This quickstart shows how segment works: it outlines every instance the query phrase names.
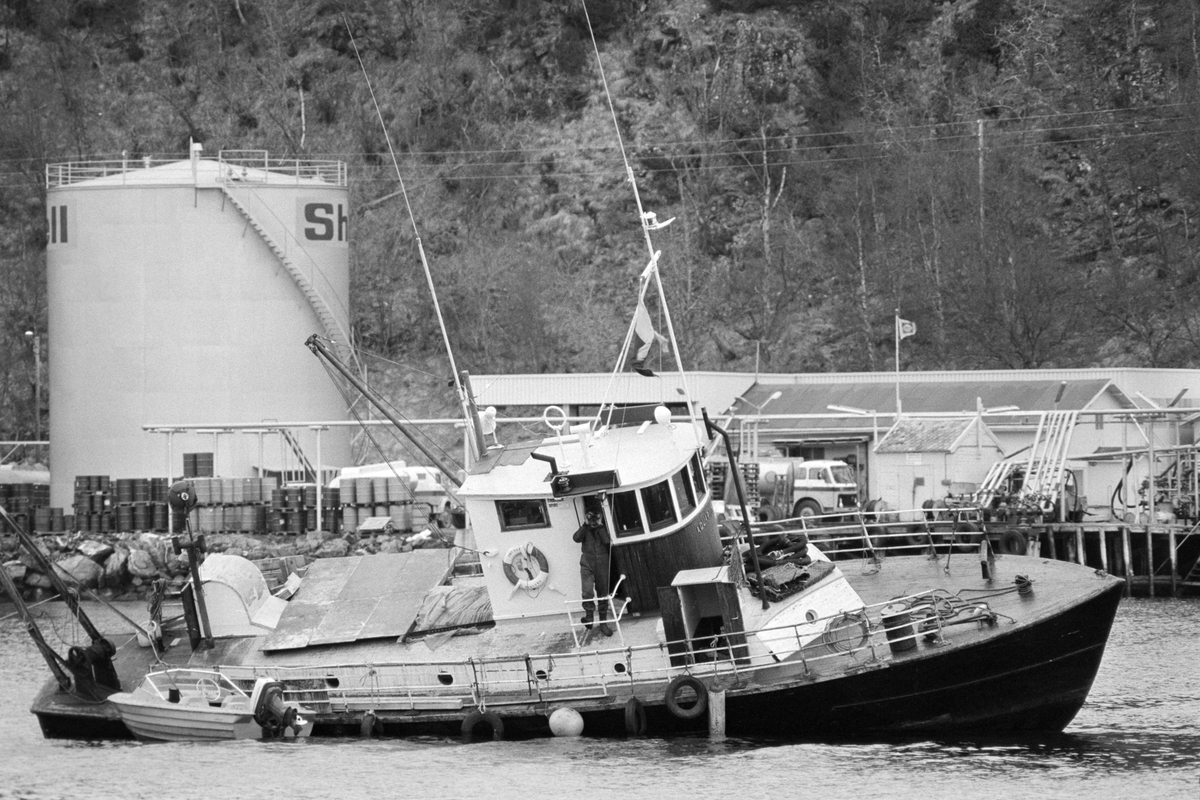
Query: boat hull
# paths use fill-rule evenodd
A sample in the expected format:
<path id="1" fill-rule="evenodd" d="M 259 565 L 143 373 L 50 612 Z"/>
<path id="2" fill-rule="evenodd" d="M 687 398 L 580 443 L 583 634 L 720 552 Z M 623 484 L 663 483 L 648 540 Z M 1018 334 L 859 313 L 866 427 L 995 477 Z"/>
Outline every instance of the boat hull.
<path id="1" fill-rule="evenodd" d="M 194 707 L 131 702 L 123 702 L 114 698 L 109 699 L 116 706 L 124 723 L 135 738 L 144 741 L 207 742 L 263 738 L 262 728 L 256 723 L 248 710 L 232 711 L 216 708 Z"/>
<path id="2" fill-rule="evenodd" d="M 891 661 L 886 668 L 866 669 L 858 674 L 793 687 L 733 694 L 727 704 L 727 733 L 780 736 L 804 739 L 899 737 L 985 737 L 1061 733 L 1082 707 L 1097 673 L 1122 590 L 1116 584 L 1102 594 L 1029 627 L 991 637 L 966 647 L 947 646 L 940 652 Z"/>
<path id="3" fill-rule="evenodd" d="M 855 739 L 1041 737 L 1061 733 L 1083 705 L 1099 667 L 1124 586 L 1120 580 L 1076 565 L 1014 556 L 996 560 L 996 577 L 981 577 L 972 564 L 920 557 L 891 558 L 875 570 L 846 563 L 847 578 L 865 604 L 877 609 L 907 595 L 962 597 L 967 606 L 990 609 L 959 623 L 949 617 L 941 632 L 920 630 L 912 647 L 896 648 L 876 616 L 862 642 L 846 651 L 821 638 L 771 656 L 759 643 L 754 665 L 714 660 L 690 665 L 656 645 L 655 618 L 625 620 L 624 637 L 642 637 L 641 649 L 629 650 L 616 637 L 589 644 L 541 635 L 544 622 L 484 631 L 437 644 L 439 661 L 431 668 L 426 644 L 381 640 L 339 647 L 300 648 L 290 653 L 261 652 L 259 639 L 232 639 L 192 654 L 193 666 L 216 665 L 239 681 L 270 674 L 282 679 L 292 700 L 310 709 L 316 735 L 457 735 L 482 712 L 502 725 L 504 738 L 550 734 L 549 717 L 561 705 L 581 713 L 587 735 L 686 734 L 707 731 L 710 714 L 684 720 L 666 708 L 667 680 L 685 670 L 701 680 L 716 705 L 723 699 L 725 734 L 822 741 Z M 57 694 L 51 685 L 34 705 L 47 735 L 85 736 L 88 725 L 113 725 L 112 702 L 81 708 L 78 717 L 58 716 Z M 420 669 L 483 668 L 482 653 L 492 668 L 500 661 L 520 676 L 504 690 L 488 683 L 485 707 L 478 707 L 471 685 L 457 682 L 440 691 Z M 774 603 L 760 611 L 757 599 L 743 595 L 749 642 L 760 628 L 773 628 L 803 604 Z M 635 661 L 592 682 L 565 673 L 571 664 L 625 662 L 631 653 L 652 654 L 655 662 Z M 150 720 L 128 724 L 134 734 L 147 739 L 197 738 Z M 128 659 L 117 659 L 119 670 L 134 672 Z M 466 738 L 491 735 L 484 725 Z M 212 738 L 236 738 L 231 730 Z M 553 677 L 534 674 L 555 669 Z"/>
<path id="4" fill-rule="evenodd" d="M 701 678 L 710 692 L 723 686 L 725 693 L 725 731 L 727 735 L 809 741 L 924 739 L 984 740 L 1051 736 L 1062 732 L 1080 710 L 1096 677 L 1122 592 L 1121 583 L 1111 580 L 1102 591 L 1031 624 L 993 631 L 965 645 L 954 640 L 967 637 L 948 630 L 945 644 L 926 644 L 914 655 L 860 664 L 862 668 L 826 678 L 806 677 L 803 665 L 790 659 L 773 670 L 760 670 L 747 680 Z M 469 709 L 456 716 L 430 713 L 380 717 L 374 730 L 387 735 L 460 734 Z M 615 696 L 599 703 L 568 703 L 582 715 L 586 735 L 628 735 L 629 727 L 624 699 Z M 688 721 L 672 714 L 661 697 L 641 699 L 648 735 L 694 734 L 708 731 L 708 714 Z M 552 704 L 536 713 L 493 707 L 503 726 L 505 738 L 549 735 Z M 351 724 L 318 725 L 317 734 L 357 734 L 360 728 Z"/>

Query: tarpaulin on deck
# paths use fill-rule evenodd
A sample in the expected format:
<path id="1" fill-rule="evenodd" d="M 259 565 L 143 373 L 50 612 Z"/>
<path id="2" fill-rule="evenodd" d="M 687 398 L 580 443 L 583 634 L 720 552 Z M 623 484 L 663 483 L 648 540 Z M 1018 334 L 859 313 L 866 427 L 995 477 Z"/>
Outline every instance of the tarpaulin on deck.
<path id="1" fill-rule="evenodd" d="M 352 642 L 361 640 L 402 636 L 407 633 L 429 591 L 440 584 L 450 572 L 455 550 L 427 549 L 403 553 L 316 560 L 310 565 L 301 585 L 263 647 L 264 652 Z"/>

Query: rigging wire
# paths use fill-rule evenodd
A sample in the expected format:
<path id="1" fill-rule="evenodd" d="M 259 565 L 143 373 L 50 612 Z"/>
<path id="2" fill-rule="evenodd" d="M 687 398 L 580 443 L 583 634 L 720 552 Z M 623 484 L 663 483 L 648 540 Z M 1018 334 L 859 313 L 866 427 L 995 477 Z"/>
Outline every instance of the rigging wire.
<path id="1" fill-rule="evenodd" d="M 424 251 L 419 231 L 387 127 L 385 122 L 347 17 L 343 13 L 343 20 L 351 43 L 368 88 L 388 149 L 405 204 L 422 264 L 450 364 L 453 379 L 465 418 L 471 422 L 470 403 L 457 368 L 437 293 L 433 281 L 430 267 Z M 477 447 L 475 437 L 469 437 L 473 447 Z M 482 456 L 483 452 L 477 452 L 476 456 Z"/>
<path id="2" fill-rule="evenodd" d="M 386 454 L 374 435 L 370 426 L 362 424 L 364 421 L 356 407 L 349 402 L 349 394 L 339 381 L 334 380 L 334 384 L 338 387 L 351 412 L 363 431 L 365 436 L 370 440 L 383 460 L 388 463 Z M 431 448 L 435 449 L 449 461 L 461 470 L 462 466 L 454 456 L 450 454 L 435 440 L 430 437 L 416 426 L 412 426 L 412 432 L 421 436 Z M 376 397 L 380 402 L 385 404 L 394 414 L 408 424 L 409 419 L 384 397 Z M 407 453 L 413 455 L 407 444 L 393 432 L 392 436 L 394 441 Z M 337 377 L 329 365 L 322 360 L 322 365 L 331 379 Z M 401 477 L 396 473 L 397 478 Z"/>

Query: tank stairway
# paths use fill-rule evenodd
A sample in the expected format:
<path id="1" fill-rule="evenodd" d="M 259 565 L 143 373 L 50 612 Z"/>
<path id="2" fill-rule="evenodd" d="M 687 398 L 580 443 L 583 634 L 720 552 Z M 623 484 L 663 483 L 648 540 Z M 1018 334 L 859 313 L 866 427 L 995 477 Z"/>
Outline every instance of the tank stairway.
<path id="1" fill-rule="evenodd" d="M 334 344 L 345 347 L 356 372 L 363 372 L 348 330 L 344 329 L 341 323 L 334 314 L 330 305 L 306 275 L 259 222 L 228 184 L 222 182 L 221 187 L 224 194 L 243 216 L 284 267 L 317 315 L 322 324 L 325 334 Z"/>
<path id="2" fill-rule="evenodd" d="M 307 480 L 312 481 L 316 481 L 316 473 L 311 463 L 303 451 L 298 441 L 290 430 L 281 427 L 280 432 L 283 438 L 302 467 Z"/>

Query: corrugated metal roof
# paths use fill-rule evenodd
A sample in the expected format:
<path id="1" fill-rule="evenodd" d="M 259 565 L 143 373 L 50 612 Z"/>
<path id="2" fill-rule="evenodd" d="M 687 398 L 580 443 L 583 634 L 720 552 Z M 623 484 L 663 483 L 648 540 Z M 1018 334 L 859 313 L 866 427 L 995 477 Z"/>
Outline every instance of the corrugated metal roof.
<path id="1" fill-rule="evenodd" d="M 978 423 L 981 435 L 980 440 L 997 449 L 1001 449 L 988 427 L 976 418 L 954 418 L 942 419 L 905 417 L 898 421 L 883 438 L 876 449 L 878 453 L 954 452 L 968 438 L 967 435 Z M 968 441 L 975 442 L 972 435 Z"/>
<path id="2" fill-rule="evenodd" d="M 1044 380 L 1019 380 L 993 381 L 964 380 L 926 384 L 906 383 L 899 389 L 904 413 L 974 413 L 980 400 L 985 408 L 1012 406 L 1035 413 L 1056 408 L 1063 410 L 1081 410 L 1089 407 L 1106 392 L 1119 407 L 1131 407 L 1129 400 L 1106 379 L 1090 379 L 1074 381 Z M 746 392 L 739 411 L 745 413 L 762 404 L 777 390 L 781 395 L 763 407 L 762 416 L 830 413 L 828 406 L 835 405 L 894 415 L 896 404 L 895 383 L 859 383 L 848 379 L 845 383 L 783 384 L 761 381 Z M 845 421 L 832 420 L 825 422 L 816 420 L 812 427 L 846 427 Z M 1064 383 L 1063 394 L 1056 405 L 1055 400 Z"/>
<path id="3" fill-rule="evenodd" d="M 626 372 L 614 376 L 610 373 L 473 375 L 471 381 L 479 406 L 523 406 L 542 407 L 550 405 L 598 405 L 607 392 L 611 401 L 620 404 L 674 404 L 683 402 L 683 382 L 679 374 L 665 372 L 652 378 Z M 706 372 L 688 372 L 687 378 L 688 387 L 696 404 L 716 415 L 729 407 L 734 399 L 754 386 L 755 377 L 749 374 Z"/>

